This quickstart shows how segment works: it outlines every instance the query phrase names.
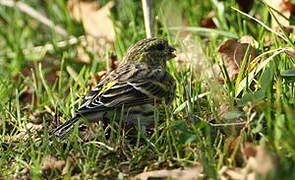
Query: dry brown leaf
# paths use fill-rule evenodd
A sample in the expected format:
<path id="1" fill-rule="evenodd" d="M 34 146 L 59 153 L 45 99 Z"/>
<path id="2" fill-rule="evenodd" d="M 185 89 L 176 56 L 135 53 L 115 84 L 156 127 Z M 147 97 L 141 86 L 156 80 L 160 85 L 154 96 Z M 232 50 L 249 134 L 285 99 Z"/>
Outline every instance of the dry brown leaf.
<path id="1" fill-rule="evenodd" d="M 291 15 L 290 6 L 290 2 L 287 1 L 289 0 L 264 0 L 265 3 L 269 6 L 282 14 L 282 15 L 274 11 L 272 11 L 274 16 L 275 16 L 279 23 L 284 27 L 289 27 L 290 23 L 288 19 L 289 19 Z M 279 25 L 275 19 L 273 19 L 272 24 L 272 28 L 275 29 L 279 29 Z M 282 17 L 285 16 L 286 18 Z"/>
<path id="2" fill-rule="evenodd" d="M 256 174 L 253 172 L 246 172 L 248 171 L 244 168 L 234 168 L 222 167 L 220 171 L 219 172 L 219 179 L 222 180 L 256 180 Z"/>
<path id="3" fill-rule="evenodd" d="M 110 17 L 111 13 L 111 9 L 115 4 L 112 0 L 102 7 L 98 7 L 97 3 L 98 2 L 94 1 L 69 0 L 67 4 L 68 9 L 73 18 L 77 21 L 82 22 L 85 31 L 87 36 L 85 41 L 81 43 L 81 46 L 77 47 L 77 61 L 85 63 L 89 63 L 91 59 L 88 52 L 92 52 L 101 56 L 105 56 L 106 49 L 109 49 L 115 38 L 115 31 L 113 23 Z"/>
<path id="4" fill-rule="evenodd" d="M 218 52 L 222 55 L 227 72 L 230 78 L 233 79 L 235 78 L 239 71 L 239 67 L 247 51 L 248 46 L 250 46 L 249 53 L 250 61 L 254 59 L 257 55 L 256 51 L 250 44 L 246 43 L 241 43 L 234 40 L 227 40 L 224 44 L 219 47 Z"/>
<path id="5" fill-rule="evenodd" d="M 245 43 L 249 44 L 253 47 L 255 48 L 259 48 L 259 44 L 252 36 L 246 35 L 247 36 L 243 36 L 237 41 L 240 43 Z"/>
<path id="6" fill-rule="evenodd" d="M 65 165 L 65 161 L 61 160 L 57 160 L 54 156 L 50 155 L 46 156 L 43 160 L 42 165 L 42 170 L 44 171 L 48 170 L 55 169 L 61 170 L 64 166 Z"/>
<path id="7" fill-rule="evenodd" d="M 292 3 L 287 0 L 286 0 L 283 2 L 285 6 L 291 13 L 292 14 L 294 14 L 295 12 L 295 4 Z"/>
<path id="8" fill-rule="evenodd" d="M 272 171 L 275 170 L 275 166 L 273 157 L 267 151 L 264 147 L 260 146 L 255 146 L 248 144 L 246 144 L 244 148 L 242 150 L 244 156 L 247 162 L 247 169 L 255 172 L 258 174 L 265 176 Z"/>
<path id="9" fill-rule="evenodd" d="M 244 158 L 247 160 L 251 157 L 255 157 L 257 154 L 257 147 L 255 146 L 251 146 L 253 145 L 246 144 L 244 148 L 242 150 Z"/>
<path id="10" fill-rule="evenodd" d="M 154 178 L 176 179 L 189 180 L 195 180 L 195 179 L 203 177 L 202 171 L 203 173 L 203 167 L 200 165 L 192 168 L 179 169 L 167 170 L 158 170 L 146 172 L 141 173 L 134 177 L 134 179 L 145 180 L 151 179 Z"/>
<path id="11" fill-rule="evenodd" d="M 77 55 L 76 59 L 78 62 L 87 63 L 87 64 L 90 63 L 91 60 L 89 55 L 88 54 L 86 50 L 83 46 L 78 46 L 77 49 Z M 88 40 L 89 42 L 89 39 Z"/>
<path id="12" fill-rule="evenodd" d="M 239 180 L 255 180 L 258 175 L 264 177 L 265 177 L 274 170 L 275 170 L 275 166 L 273 158 L 262 146 L 255 146 L 248 144 L 245 145 L 245 146 L 241 148 L 242 154 L 243 152 L 244 159 L 246 162 L 246 166 L 242 168 L 234 168 L 222 167 L 219 171 L 219 178 L 222 180 L 232 179 Z"/>
<path id="13" fill-rule="evenodd" d="M 87 1 L 73 0 L 69 0 L 67 5 L 70 12 L 74 19 L 83 23 L 83 27 L 84 27 L 86 33 L 91 36 L 97 38 L 104 38 L 108 41 L 113 41 L 115 37 L 115 33 L 113 24 L 111 19 L 110 18 L 111 13 L 110 10 L 114 5 L 113 1 L 108 2 L 104 7 L 98 8 L 97 3 L 96 1 Z"/>
<path id="14" fill-rule="evenodd" d="M 215 18 L 215 14 L 214 12 L 210 12 L 207 16 L 208 17 L 206 17 L 201 21 L 201 25 L 199 26 L 207 28 L 216 29 L 217 27 L 213 20 L 214 16 Z"/>

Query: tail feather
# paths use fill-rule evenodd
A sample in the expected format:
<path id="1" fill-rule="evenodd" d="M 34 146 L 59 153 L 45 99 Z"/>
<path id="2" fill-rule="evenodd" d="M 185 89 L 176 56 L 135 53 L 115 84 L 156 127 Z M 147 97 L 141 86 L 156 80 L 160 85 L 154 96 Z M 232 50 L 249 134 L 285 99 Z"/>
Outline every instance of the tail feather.
<path id="1" fill-rule="evenodd" d="M 61 125 L 57 127 L 54 131 L 54 135 L 59 138 L 61 139 L 65 139 L 73 127 L 75 123 L 79 120 L 79 117 L 77 116 L 75 117 Z"/>

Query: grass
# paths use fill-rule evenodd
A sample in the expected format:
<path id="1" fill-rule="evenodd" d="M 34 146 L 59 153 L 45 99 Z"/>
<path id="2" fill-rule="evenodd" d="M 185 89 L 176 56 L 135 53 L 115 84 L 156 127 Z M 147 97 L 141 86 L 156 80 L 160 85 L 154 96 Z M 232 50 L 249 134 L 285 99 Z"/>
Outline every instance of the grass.
<path id="1" fill-rule="evenodd" d="M 93 59 L 87 64 L 76 61 L 78 44 L 59 48 L 56 43 L 69 38 L 58 34 L 16 8 L 0 6 L 0 128 L 2 148 L 0 152 L 0 175 L 8 179 L 32 178 L 63 179 L 77 178 L 90 179 L 126 179 L 144 171 L 159 169 L 169 169 L 187 167 L 203 164 L 205 179 L 217 179 L 219 170 L 226 166 L 230 168 L 243 168 L 248 163 L 242 158 L 241 146 L 246 144 L 263 145 L 274 158 L 275 172 L 267 178 L 278 179 L 295 179 L 295 133 L 294 110 L 295 95 L 293 71 L 284 71 L 295 67 L 294 60 L 280 49 L 293 47 L 294 32 L 287 35 L 288 41 L 283 40 L 256 22 L 233 9 L 237 5 L 234 0 L 226 1 L 177 1 L 163 0 L 154 3 L 154 32 L 156 36 L 164 37 L 177 47 L 180 52 L 198 54 L 189 59 L 194 63 L 182 67 L 174 61 L 168 63 L 168 69 L 177 81 L 177 96 L 172 105 L 165 107 L 158 117 L 159 121 L 152 135 L 132 144 L 121 134 L 120 123 L 110 122 L 110 138 L 105 138 L 105 130 L 100 123 L 95 125 L 91 141 L 85 142 L 76 129 L 66 141 L 61 142 L 49 139 L 49 132 L 57 126 L 58 122 L 64 122 L 69 119 L 83 96 L 95 82 L 96 74 L 105 68 L 105 59 L 109 56 L 102 56 L 89 52 Z M 244 58 L 243 69 L 239 70 L 238 81 L 225 78 L 221 83 L 203 73 L 216 64 L 226 75 L 226 70 L 222 64 L 222 59 L 218 53 L 218 47 L 228 39 L 241 37 L 250 34 L 257 42 L 257 48 L 262 57 L 253 63 L 252 71 L 248 72 L 245 65 L 249 58 Z M 121 1 L 117 0 L 116 5 L 112 10 L 112 18 L 118 30 L 113 48 L 105 50 L 106 54 L 115 53 L 120 61 L 131 44 L 145 37 L 143 20 L 140 3 L 129 0 Z M 83 26 L 72 20 L 66 9 L 66 0 L 40 2 L 36 0 L 23 1 L 45 15 L 76 37 L 84 35 Z M 270 27 L 273 20 L 270 16 L 269 9 L 261 1 L 256 1 L 248 14 L 251 16 L 260 17 L 259 21 Z M 67 171 L 63 173 L 59 168 L 44 169 L 44 159 L 50 155 L 66 163 Z M 202 20 L 212 10 L 216 15 L 214 19 L 218 29 L 214 30 L 198 28 Z M 177 30 L 184 20 L 189 24 L 185 29 L 191 33 L 190 41 L 184 41 Z M 46 52 L 30 51 L 33 47 L 46 45 L 50 43 L 54 47 Z M 205 61 L 209 64 L 202 68 L 194 65 Z M 222 107 L 230 107 L 226 111 L 226 116 L 221 116 Z M 189 52 L 188 45 L 200 51 Z M 241 118 L 246 125 L 236 125 Z M 204 95 L 197 99 L 197 95 Z"/>

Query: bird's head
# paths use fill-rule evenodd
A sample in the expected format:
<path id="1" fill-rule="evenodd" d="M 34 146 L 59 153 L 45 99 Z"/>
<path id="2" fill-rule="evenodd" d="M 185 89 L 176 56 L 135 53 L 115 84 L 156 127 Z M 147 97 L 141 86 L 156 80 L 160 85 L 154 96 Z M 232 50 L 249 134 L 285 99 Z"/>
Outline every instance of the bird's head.
<path id="1" fill-rule="evenodd" d="M 128 49 L 126 54 L 124 58 L 124 62 L 143 62 L 153 66 L 164 66 L 166 65 L 166 61 L 175 57 L 177 56 L 173 53 L 176 49 L 172 47 L 168 44 L 167 40 L 160 38 L 148 38 L 150 39 L 145 39 L 138 42 L 133 45 Z"/>

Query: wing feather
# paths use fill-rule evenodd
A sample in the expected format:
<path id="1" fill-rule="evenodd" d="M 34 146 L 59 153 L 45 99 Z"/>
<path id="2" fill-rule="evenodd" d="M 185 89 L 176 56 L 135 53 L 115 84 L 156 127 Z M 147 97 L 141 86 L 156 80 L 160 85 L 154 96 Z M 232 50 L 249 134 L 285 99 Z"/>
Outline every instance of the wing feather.
<path id="1" fill-rule="evenodd" d="M 119 77 L 114 81 L 105 82 L 106 86 L 102 85 L 93 92 L 88 93 L 92 96 L 87 96 L 80 107 L 76 112 L 76 114 L 81 114 L 91 112 L 105 111 L 112 110 L 119 107 L 125 106 L 134 106 L 144 104 L 151 104 L 164 98 L 169 90 L 169 87 L 163 83 L 159 81 L 164 76 L 165 78 L 167 72 L 165 70 L 161 71 L 159 69 L 148 71 L 144 71 L 141 69 L 139 69 L 140 73 L 132 73 L 137 76 L 127 79 L 129 80 L 120 81 Z M 158 73 L 152 73 L 156 71 Z M 144 72 L 147 74 L 142 74 Z"/>

